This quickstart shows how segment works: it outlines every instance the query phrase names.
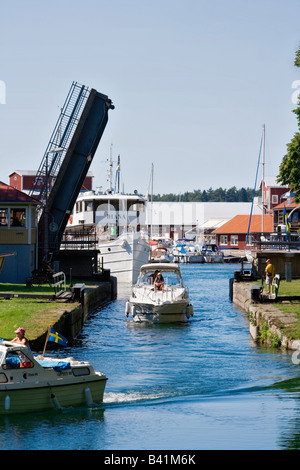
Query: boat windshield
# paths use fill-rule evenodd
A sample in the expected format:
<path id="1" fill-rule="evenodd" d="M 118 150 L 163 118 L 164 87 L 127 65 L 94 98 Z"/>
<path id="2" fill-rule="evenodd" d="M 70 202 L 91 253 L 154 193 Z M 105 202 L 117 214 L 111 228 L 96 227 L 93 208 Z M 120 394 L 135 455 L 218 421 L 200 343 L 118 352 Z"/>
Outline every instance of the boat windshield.
<path id="1" fill-rule="evenodd" d="M 6 355 L 5 365 L 4 363 L 2 368 L 7 369 L 26 368 L 30 368 L 34 366 L 33 362 L 22 352 L 24 351 L 15 350 L 13 351 L 9 351 Z"/>
<path id="2" fill-rule="evenodd" d="M 155 270 L 151 270 L 143 271 L 140 275 L 140 276 L 138 280 L 138 285 L 142 285 L 146 284 L 151 285 L 153 284 L 157 274 L 159 272 L 161 273 L 165 284 L 165 286 L 182 286 L 182 280 L 179 272 L 170 270 L 165 271 L 161 271 Z"/>

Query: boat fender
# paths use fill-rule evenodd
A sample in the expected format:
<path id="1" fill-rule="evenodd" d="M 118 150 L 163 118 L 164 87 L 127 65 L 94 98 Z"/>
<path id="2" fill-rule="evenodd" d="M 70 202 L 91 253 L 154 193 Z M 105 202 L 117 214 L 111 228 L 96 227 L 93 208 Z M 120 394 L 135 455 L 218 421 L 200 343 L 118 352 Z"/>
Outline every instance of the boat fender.
<path id="1" fill-rule="evenodd" d="M 125 309 L 125 313 L 128 318 L 130 311 L 130 302 L 127 301 L 126 304 Z"/>
<path id="2" fill-rule="evenodd" d="M 51 399 L 54 405 L 57 410 L 61 410 L 63 408 L 60 405 L 58 400 L 56 396 L 52 393 L 51 395 Z"/>
<path id="3" fill-rule="evenodd" d="M 10 396 L 8 395 L 6 395 L 5 400 L 5 409 L 7 412 L 10 408 Z"/>
<path id="4" fill-rule="evenodd" d="M 90 388 L 88 387 L 86 387 L 84 391 L 85 391 L 86 402 L 88 406 L 94 405 L 93 404 L 93 400 Z"/>
<path id="5" fill-rule="evenodd" d="M 131 308 L 131 315 L 134 317 L 136 313 L 136 310 L 134 304 Z"/>
<path id="6" fill-rule="evenodd" d="M 187 315 L 188 319 L 189 317 L 194 315 L 194 313 L 193 306 L 190 304 L 188 304 L 187 309 Z"/>

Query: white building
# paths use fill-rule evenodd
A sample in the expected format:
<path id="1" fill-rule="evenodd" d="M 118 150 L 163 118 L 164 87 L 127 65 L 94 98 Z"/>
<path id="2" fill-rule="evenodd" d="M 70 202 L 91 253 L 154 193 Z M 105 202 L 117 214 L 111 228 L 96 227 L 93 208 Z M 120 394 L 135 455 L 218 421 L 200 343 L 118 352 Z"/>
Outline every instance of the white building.
<path id="1" fill-rule="evenodd" d="M 186 232 L 194 228 L 202 226 L 211 219 L 224 219 L 224 223 L 237 215 L 250 215 L 252 203 L 238 202 L 153 202 L 149 202 L 146 207 L 145 222 L 149 233 L 152 233 L 152 236 L 158 236 L 175 239 L 182 238 Z M 261 214 L 261 209 L 254 203 L 252 211 L 253 214 Z"/>

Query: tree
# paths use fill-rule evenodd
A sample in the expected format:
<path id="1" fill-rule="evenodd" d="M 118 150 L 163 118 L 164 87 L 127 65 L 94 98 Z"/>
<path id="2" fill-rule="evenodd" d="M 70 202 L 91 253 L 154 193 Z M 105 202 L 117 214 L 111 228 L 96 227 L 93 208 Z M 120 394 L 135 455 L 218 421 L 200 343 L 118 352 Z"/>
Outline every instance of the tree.
<path id="1" fill-rule="evenodd" d="M 295 133 L 291 141 L 287 146 L 287 153 L 283 158 L 279 170 L 279 174 L 277 178 L 278 182 L 284 185 L 289 185 L 291 191 L 296 193 L 295 198 L 295 202 L 300 202 L 300 99 L 298 99 L 298 104 L 297 108 L 293 112 L 297 115 L 298 125 L 299 131 Z M 300 67 L 300 47 L 296 54 L 294 64 L 296 67 Z"/>

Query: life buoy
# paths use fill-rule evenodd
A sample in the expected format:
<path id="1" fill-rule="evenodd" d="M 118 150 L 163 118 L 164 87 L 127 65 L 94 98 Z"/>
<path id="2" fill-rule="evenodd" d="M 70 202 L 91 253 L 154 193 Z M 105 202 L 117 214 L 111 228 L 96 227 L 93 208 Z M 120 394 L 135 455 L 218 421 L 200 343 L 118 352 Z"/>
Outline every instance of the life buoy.
<path id="1" fill-rule="evenodd" d="M 69 218 L 69 222 L 71 225 L 73 221 L 73 217 L 71 214 Z"/>

